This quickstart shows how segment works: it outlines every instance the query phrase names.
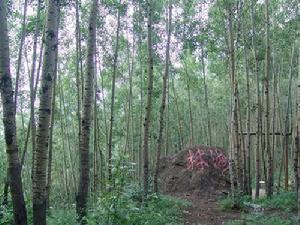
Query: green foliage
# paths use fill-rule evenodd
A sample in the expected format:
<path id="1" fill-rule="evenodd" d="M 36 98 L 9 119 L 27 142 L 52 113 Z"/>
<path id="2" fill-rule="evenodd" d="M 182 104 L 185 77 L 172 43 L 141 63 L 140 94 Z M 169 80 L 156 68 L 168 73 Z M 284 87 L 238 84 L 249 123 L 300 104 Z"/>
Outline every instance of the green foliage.
<path id="1" fill-rule="evenodd" d="M 13 224 L 13 212 L 11 207 L 8 207 L 0 206 L 0 225 L 9 225 Z"/>
<path id="2" fill-rule="evenodd" d="M 273 196 L 272 198 L 262 198 L 255 200 L 255 203 L 260 204 L 265 208 L 276 209 L 278 209 L 288 211 L 296 210 L 297 208 L 297 200 L 296 193 L 294 192 L 284 192 Z"/>
<path id="3" fill-rule="evenodd" d="M 47 219 L 47 223 L 50 225 L 75 225 L 76 223 L 76 216 L 75 211 L 74 209 L 68 210 L 61 209 L 57 209 L 52 211 L 51 212 Z"/>
<path id="4" fill-rule="evenodd" d="M 118 193 L 114 192 L 107 193 L 100 198 L 98 203 L 98 207 L 94 209 L 90 212 L 90 217 L 88 218 L 89 224 L 110 225 L 122 224 L 123 225 L 131 225 L 154 224 L 158 225 L 169 224 L 178 224 L 180 214 L 179 210 L 186 204 L 179 200 L 167 196 L 163 196 L 151 195 L 144 204 L 141 200 L 141 192 L 131 192 Z"/>
<path id="5" fill-rule="evenodd" d="M 140 202 L 142 191 L 132 191 L 135 189 L 129 188 L 122 193 L 113 191 L 103 194 L 97 203 L 97 205 L 90 209 L 87 221 L 87 225 L 141 225 L 148 224 L 163 225 L 167 224 L 172 225 L 180 225 L 180 209 L 188 204 L 186 202 L 168 196 L 156 195 L 151 195 L 145 203 Z M 56 209 L 51 211 L 48 221 L 48 225 L 72 225 L 76 224 L 76 215 L 74 209 L 64 210 L 60 209 Z M 8 222 L 3 224 L 9 224 Z"/>
<path id="6" fill-rule="evenodd" d="M 90 211 L 88 220 L 89 224 L 110 225 L 122 224 L 123 225 L 154 224 L 158 225 L 162 224 L 174 224 L 178 219 L 180 214 L 179 211 L 185 204 L 184 202 L 167 196 L 158 196 L 154 194 L 149 196 L 145 202 L 142 201 L 143 197 L 143 193 L 141 189 L 132 182 L 132 165 L 124 163 L 126 156 L 114 155 L 114 166 L 112 172 L 113 172 L 114 182 L 111 184 L 112 190 L 101 195 L 96 204 Z"/>
<path id="7" fill-rule="evenodd" d="M 239 194 L 235 194 L 235 197 L 230 196 L 226 196 L 228 197 L 222 199 L 218 202 L 222 210 L 226 210 L 224 211 L 235 209 L 244 210 L 245 206 L 244 203 L 249 201 L 250 196 L 246 196 Z"/>
<path id="8" fill-rule="evenodd" d="M 290 218 L 288 219 L 283 219 L 277 216 L 269 216 L 260 214 L 257 214 L 253 215 L 248 215 L 244 216 L 241 220 L 233 221 L 227 224 L 230 225 L 291 225 L 296 224 L 296 222 L 295 220 Z"/>
<path id="9" fill-rule="evenodd" d="M 239 194 L 236 194 L 234 199 L 231 195 L 225 198 L 224 198 L 219 201 L 219 204 L 223 210 L 242 209 L 243 211 L 244 207 L 244 203 L 247 202 L 252 202 L 256 204 L 258 204 L 262 206 L 262 208 L 273 209 L 277 209 L 284 210 L 289 212 L 297 209 L 297 202 L 296 193 L 294 192 L 283 192 L 273 196 L 272 198 L 267 198 L 267 197 L 256 199 L 252 201 L 250 197 L 251 196 L 243 196 Z"/>
<path id="10" fill-rule="evenodd" d="M 180 224 L 180 210 L 188 204 L 184 201 L 167 196 L 161 195 L 151 194 L 144 203 L 142 200 L 143 198 L 143 191 L 139 186 L 134 184 L 132 175 L 133 169 L 132 163 L 126 163 L 127 156 L 116 153 L 112 156 L 114 162 L 112 172 L 113 181 L 110 185 L 111 190 L 103 193 L 101 195 L 90 207 L 87 218 L 88 225 L 142 225 L 147 224 L 151 225 Z M 62 207 L 52 210 L 48 218 L 48 223 L 51 225 L 72 225 L 76 224 L 76 216 L 74 208 L 68 209 L 61 209 Z"/>

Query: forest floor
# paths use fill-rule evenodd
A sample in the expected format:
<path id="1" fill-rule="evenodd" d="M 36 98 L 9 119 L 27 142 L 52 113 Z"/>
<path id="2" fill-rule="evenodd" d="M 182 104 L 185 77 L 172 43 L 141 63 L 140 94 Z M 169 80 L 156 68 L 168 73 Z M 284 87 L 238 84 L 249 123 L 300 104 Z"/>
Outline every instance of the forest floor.
<path id="1" fill-rule="evenodd" d="M 185 225 L 214 225 L 239 224 L 272 225 L 290 225 L 295 224 L 297 214 L 297 210 L 288 211 L 281 209 L 276 209 L 266 208 L 260 212 L 247 212 L 240 210 L 224 210 L 220 204 L 220 200 L 225 196 L 220 192 L 212 193 L 199 193 L 195 192 L 191 194 L 187 193 L 175 194 L 175 197 L 188 201 L 191 204 L 183 210 L 183 220 Z M 285 203 L 288 204 L 289 200 Z"/>
<path id="2" fill-rule="evenodd" d="M 208 193 L 203 194 L 197 193 L 185 193 L 187 194 L 182 194 L 175 196 L 185 200 L 186 200 L 192 204 L 185 209 L 184 208 L 183 214 L 184 224 L 189 225 L 196 225 L 200 224 L 211 225 L 221 225 L 226 223 L 224 222 L 234 221 L 232 220 L 240 219 L 241 215 L 241 212 L 237 210 L 229 211 L 223 211 L 219 205 L 218 202 L 221 197 L 221 195 L 217 193 L 212 193 L 208 194 Z"/>

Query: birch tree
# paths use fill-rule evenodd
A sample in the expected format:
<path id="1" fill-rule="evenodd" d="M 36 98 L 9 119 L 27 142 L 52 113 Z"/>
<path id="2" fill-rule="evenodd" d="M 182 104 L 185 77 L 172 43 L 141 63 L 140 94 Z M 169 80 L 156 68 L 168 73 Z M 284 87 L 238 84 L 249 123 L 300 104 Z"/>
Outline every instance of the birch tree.
<path id="1" fill-rule="evenodd" d="M 46 211 L 47 191 L 46 193 L 47 177 L 48 151 L 48 145 L 50 129 L 49 130 L 50 123 L 53 87 L 57 63 L 56 58 L 58 46 L 58 23 L 60 2 L 56 0 L 50 0 L 47 9 L 47 17 L 45 31 L 45 40 L 44 38 L 45 47 L 43 59 L 43 65 L 40 92 L 40 101 L 38 113 L 38 124 L 36 138 L 36 145 L 34 161 L 34 168 L 32 186 L 33 222 L 34 225 L 46 225 Z"/>
<path id="2" fill-rule="evenodd" d="M 9 45 L 9 41 L 7 25 L 7 8 L 6 1 L 0 1 L 0 71 L 0 83 L 1 99 L 3 107 L 3 119 L 5 140 L 7 157 L 8 161 L 8 176 L 12 201 L 14 216 L 14 221 L 16 225 L 27 225 L 27 217 L 22 184 L 21 173 L 21 169 L 18 148 L 17 142 L 16 123 L 16 108 L 14 98 L 10 68 Z"/>
<path id="3" fill-rule="evenodd" d="M 94 73 L 94 67 L 96 39 L 96 21 L 98 14 L 98 0 L 93 0 L 91 5 L 88 30 L 87 51 L 86 68 L 84 84 L 84 93 L 82 109 L 81 126 L 80 138 L 79 147 L 80 160 L 79 165 L 79 171 L 80 175 L 78 187 L 78 191 L 76 197 L 76 210 L 78 217 L 78 221 L 83 224 L 87 221 L 83 220 L 87 213 L 87 206 L 89 186 L 89 175 L 90 171 L 89 154 L 89 144 L 90 136 L 91 120 L 91 116 L 93 97 L 93 93 L 94 85 L 93 87 Z"/>

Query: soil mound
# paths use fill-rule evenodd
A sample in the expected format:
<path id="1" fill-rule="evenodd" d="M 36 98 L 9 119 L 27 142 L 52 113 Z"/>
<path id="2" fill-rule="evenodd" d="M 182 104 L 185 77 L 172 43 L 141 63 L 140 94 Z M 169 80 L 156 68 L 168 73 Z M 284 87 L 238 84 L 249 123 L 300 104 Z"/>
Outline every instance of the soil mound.
<path id="1" fill-rule="evenodd" d="M 166 193 L 184 193 L 196 191 L 203 193 L 210 193 L 218 191 L 227 192 L 230 187 L 228 171 L 229 171 L 229 165 L 228 158 L 224 150 L 218 147 L 212 147 L 200 145 L 187 148 L 187 149 L 174 155 L 165 157 L 161 159 L 160 164 L 159 175 L 161 190 Z"/>

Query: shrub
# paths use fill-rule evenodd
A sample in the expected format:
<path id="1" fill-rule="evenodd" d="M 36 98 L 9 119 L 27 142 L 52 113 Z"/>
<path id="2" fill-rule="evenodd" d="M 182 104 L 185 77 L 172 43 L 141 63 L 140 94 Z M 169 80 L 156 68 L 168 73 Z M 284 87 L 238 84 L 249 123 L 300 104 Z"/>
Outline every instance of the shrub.
<path id="1" fill-rule="evenodd" d="M 244 202 L 248 202 L 250 199 L 250 197 L 248 196 L 244 196 L 238 193 L 234 195 L 236 196 L 234 197 L 233 197 L 230 195 L 224 198 L 219 201 L 219 204 L 222 210 L 231 210 L 235 209 L 240 210 L 244 210 L 245 206 L 244 207 Z"/>

